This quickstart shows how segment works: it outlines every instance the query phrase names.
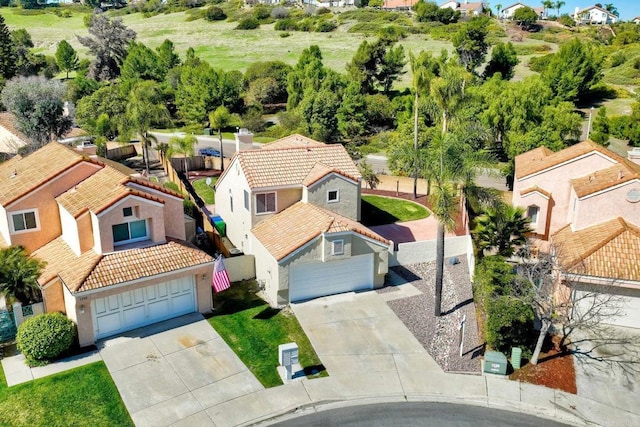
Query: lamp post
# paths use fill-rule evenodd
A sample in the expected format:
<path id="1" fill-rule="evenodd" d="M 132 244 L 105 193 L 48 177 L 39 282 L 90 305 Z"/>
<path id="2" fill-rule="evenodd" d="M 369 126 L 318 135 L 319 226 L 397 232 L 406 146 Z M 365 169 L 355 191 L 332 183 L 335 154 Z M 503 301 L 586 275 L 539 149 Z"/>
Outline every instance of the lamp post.
<path id="1" fill-rule="evenodd" d="M 588 141 L 589 137 L 591 128 L 592 119 L 592 116 L 594 109 L 593 105 L 590 109 L 588 125 L 587 134 L 586 138 Z"/>

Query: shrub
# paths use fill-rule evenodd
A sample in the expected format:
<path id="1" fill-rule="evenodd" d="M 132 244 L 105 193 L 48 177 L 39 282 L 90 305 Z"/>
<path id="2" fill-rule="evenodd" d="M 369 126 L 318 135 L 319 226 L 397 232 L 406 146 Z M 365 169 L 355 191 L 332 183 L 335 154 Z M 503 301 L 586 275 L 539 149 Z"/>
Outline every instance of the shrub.
<path id="1" fill-rule="evenodd" d="M 48 313 L 38 315 L 28 319 L 18 327 L 16 339 L 18 349 L 24 354 L 29 365 L 40 365 L 48 363 L 48 361 L 57 357 L 69 349 L 74 342 L 76 335 L 76 327 L 74 323 L 60 312 Z"/>
<path id="2" fill-rule="evenodd" d="M 327 14 L 331 14 L 331 10 L 325 7 L 320 7 L 322 8 L 317 9 L 316 14 L 319 15 Z"/>
<path id="3" fill-rule="evenodd" d="M 519 347 L 528 348 L 531 343 L 533 320 L 534 322 L 534 314 L 531 306 L 517 299 L 510 296 L 501 296 L 489 301 L 487 308 L 486 337 L 487 346 L 502 352 L 508 352 L 511 347 Z"/>
<path id="4" fill-rule="evenodd" d="M 614 68 L 615 67 L 619 66 L 625 63 L 627 59 L 625 52 L 620 50 L 615 52 L 609 57 L 610 67 Z"/>
<path id="5" fill-rule="evenodd" d="M 298 27 L 296 21 L 290 18 L 286 18 L 280 20 L 275 23 L 274 28 L 275 30 L 282 31 L 297 31 Z"/>
<path id="6" fill-rule="evenodd" d="M 215 6 L 211 6 L 206 10 L 205 15 L 205 19 L 208 21 L 217 21 L 224 20 L 226 19 L 226 15 L 223 10 L 219 7 Z"/>
<path id="7" fill-rule="evenodd" d="M 291 36 L 292 35 L 288 32 L 283 32 L 279 34 L 281 38 L 286 38 Z"/>
<path id="8" fill-rule="evenodd" d="M 317 24 L 315 32 L 330 32 L 337 28 L 337 24 L 333 21 L 322 21 Z"/>
<path id="9" fill-rule="evenodd" d="M 569 27 L 573 27 L 575 26 L 575 22 L 569 15 L 565 14 L 564 14 L 558 18 L 558 22 L 563 25 Z"/>
<path id="10" fill-rule="evenodd" d="M 268 6 L 261 4 L 254 6 L 253 14 L 254 16 L 257 20 L 263 20 L 271 17 L 271 8 Z"/>
<path id="11" fill-rule="evenodd" d="M 283 7 L 277 7 L 273 9 L 271 13 L 271 17 L 275 19 L 283 19 L 289 16 L 289 11 L 287 8 Z"/>
<path id="12" fill-rule="evenodd" d="M 258 20 L 254 18 L 245 18 L 240 21 L 236 27 L 236 29 L 243 30 L 249 30 L 258 28 L 260 24 Z"/>
<path id="13" fill-rule="evenodd" d="M 553 54 L 549 54 L 544 56 L 531 58 L 529 62 L 529 68 L 534 71 L 541 73 L 546 70 L 550 62 L 553 57 Z"/>
<path id="14" fill-rule="evenodd" d="M 179 186 L 175 182 L 169 181 L 168 181 L 164 183 L 164 187 L 168 189 L 172 190 L 178 193 L 181 193 Z"/>

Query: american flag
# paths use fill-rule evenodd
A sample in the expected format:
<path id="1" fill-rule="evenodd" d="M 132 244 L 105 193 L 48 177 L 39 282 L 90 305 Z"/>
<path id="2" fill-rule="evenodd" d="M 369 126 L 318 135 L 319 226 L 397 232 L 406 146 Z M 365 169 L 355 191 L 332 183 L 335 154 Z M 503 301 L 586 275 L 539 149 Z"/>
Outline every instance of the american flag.
<path id="1" fill-rule="evenodd" d="M 213 288 L 216 293 L 226 290 L 230 287 L 230 282 L 228 274 L 223 261 L 223 256 L 219 255 L 215 260 L 213 273 L 212 284 Z"/>

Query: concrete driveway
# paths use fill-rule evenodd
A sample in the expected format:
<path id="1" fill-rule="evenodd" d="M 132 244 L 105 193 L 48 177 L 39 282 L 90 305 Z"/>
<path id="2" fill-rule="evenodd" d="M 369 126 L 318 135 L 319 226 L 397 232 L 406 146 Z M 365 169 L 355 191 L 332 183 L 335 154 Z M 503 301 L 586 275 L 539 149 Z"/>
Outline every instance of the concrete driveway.
<path id="1" fill-rule="evenodd" d="M 229 400 L 263 389 L 259 382 L 203 317 L 198 312 L 135 330 L 99 343 L 100 353 L 136 426 L 164 426 L 182 422 L 186 425 L 214 425 L 206 410 Z"/>
<path id="2" fill-rule="evenodd" d="M 396 371 L 398 364 L 404 364 L 411 360 L 420 360 L 421 369 L 436 373 L 443 372 L 419 342 L 379 295 L 374 290 L 360 293 L 348 293 L 326 297 L 291 305 L 298 320 L 330 375 L 361 373 L 366 376 L 374 372 Z"/>

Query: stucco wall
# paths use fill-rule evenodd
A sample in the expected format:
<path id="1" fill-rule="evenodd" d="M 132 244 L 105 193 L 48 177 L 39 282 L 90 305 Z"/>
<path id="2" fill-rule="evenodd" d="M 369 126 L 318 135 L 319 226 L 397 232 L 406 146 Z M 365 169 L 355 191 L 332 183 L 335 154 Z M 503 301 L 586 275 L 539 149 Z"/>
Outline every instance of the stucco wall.
<path id="1" fill-rule="evenodd" d="M 574 230 L 578 230 L 607 221 L 616 217 L 622 217 L 627 221 L 640 227 L 640 203 L 631 203 L 625 199 L 629 190 L 640 187 L 637 182 L 631 182 L 624 185 L 606 192 L 589 197 L 585 197 L 577 201 L 572 217 Z M 573 199 L 577 196 L 572 192 Z"/>
<path id="2" fill-rule="evenodd" d="M 550 214 L 554 201 L 537 192 L 532 192 L 521 197 L 521 203 L 524 203 L 527 207 L 532 206 L 537 206 L 539 209 L 537 221 L 535 223 L 531 222 L 531 227 L 536 234 L 545 237 L 546 230 L 549 228 Z M 525 209 L 525 217 L 528 213 L 526 207 Z"/>
<path id="3" fill-rule="evenodd" d="M 222 178 L 216 185 L 216 197 L 215 214 L 221 216 L 226 223 L 226 228 L 227 236 L 234 245 L 245 253 L 254 253 L 250 248 L 249 231 L 251 228 L 251 209 L 253 209 L 253 202 L 251 194 L 249 198 L 249 209 L 245 209 L 244 202 L 244 190 L 249 191 L 248 184 L 236 158 L 229 166 L 225 174 Z M 233 212 L 230 208 L 229 195 L 231 191 L 233 198 Z"/>
<path id="4" fill-rule="evenodd" d="M 520 192 L 531 187 L 537 186 L 551 193 L 554 204 L 550 209 L 549 229 L 546 234 L 550 235 L 566 225 L 570 207 L 571 189 L 570 180 L 575 178 L 582 177 L 599 170 L 612 166 L 616 162 L 597 152 L 592 152 L 585 156 L 547 170 L 543 172 L 515 180 L 513 192 L 513 205 L 527 208 L 527 202 L 521 197 Z"/>
<path id="5" fill-rule="evenodd" d="M 252 227 L 257 225 L 258 223 L 267 219 L 291 206 L 302 199 L 302 188 L 288 188 L 286 189 L 270 190 L 266 191 L 258 190 L 254 190 L 254 192 L 251 196 L 251 211 L 252 215 L 251 219 L 252 223 Z M 256 214 L 256 194 L 275 192 L 276 194 L 276 212 L 272 214 Z"/>
<path id="6" fill-rule="evenodd" d="M 9 221 L 6 211 L 4 207 L 0 206 L 0 234 L 7 245 L 11 245 L 11 238 L 10 234 L 8 221 Z"/>
<path id="7" fill-rule="evenodd" d="M 182 240 L 186 240 L 186 235 L 184 217 L 183 200 L 177 197 L 172 196 L 160 191 L 148 187 L 130 183 L 128 186 L 156 196 L 165 201 L 163 210 L 164 216 L 164 224 L 165 228 L 164 232 L 166 236 Z"/>
<path id="8" fill-rule="evenodd" d="M 436 261 L 436 240 L 402 243 L 398 244 L 398 250 L 391 254 L 389 262 L 391 266 L 407 265 L 425 262 Z M 469 243 L 471 236 L 463 236 L 449 237 L 445 238 L 445 257 L 460 256 L 466 255 L 470 247 Z"/>
<path id="9" fill-rule="evenodd" d="M 313 204 L 327 209 L 354 220 L 358 220 L 359 216 L 360 197 L 359 196 L 359 183 L 355 183 L 337 174 L 332 174 L 317 182 L 306 191 L 306 197 L 308 201 Z M 328 192 L 332 190 L 339 190 L 339 202 L 330 202 L 327 201 Z"/>
<path id="10" fill-rule="evenodd" d="M 50 180 L 22 198 L 7 207 L 7 221 L 11 220 L 11 212 L 38 208 L 38 218 L 40 229 L 36 231 L 29 231 L 11 235 L 11 244 L 24 246 L 30 253 L 61 235 L 62 231 L 58 207 L 55 197 L 79 183 L 97 171 L 100 167 L 87 162 L 82 162 L 67 171 Z"/>
<path id="11" fill-rule="evenodd" d="M 62 206 L 58 206 L 62 229 L 62 236 L 64 240 L 67 244 L 74 252 L 78 257 L 81 253 L 81 249 L 79 233 L 78 229 L 78 225 L 75 218 L 67 211 L 62 207 Z"/>
<path id="12" fill-rule="evenodd" d="M 155 242 L 161 242 L 166 240 L 165 234 L 163 204 L 134 196 L 128 196 L 101 213 L 97 215 L 99 224 L 99 229 L 94 231 L 100 235 L 99 241 L 100 243 L 100 253 L 112 252 L 114 250 L 112 225 L 143 219 L 147 220 L 147 230 L 149 239 Z M 133 216 L 125 217 L 122 210 L 127 207 L 133 208 Z"/>
<path id="13" fill-rule="evenodd" d="M 58 311 L 64 313 L 66 313 L 65 301 L 63 291 L 63 286 L 60 279 L 56 278 L 44 286 L 42 289 L 43 302 L 45 303 L 45 312 L 54 312 Z"/>
<path id="14" fill-rule="evenodd" d="M 278 294 L 281 284 L 280 273 L 281 269 L 275 259 L 254 236 L 252 238 L 252 244 L 255 256 L 255 276 L 259 283 L 264 286 L 264 293 L 267 300 L 271 305 L 275 306 L 284 302 L 279 302 Z"/>
<path id="15" fill-rule="evenodd" d="M 224 263 L 226 268 L 231 282 L 236 282 L 238 281 L 252 279 L 256 277 L 256 263 L 254 255 L 244 255 L 240 256 L 236 256 L 224 259 Z"/>

